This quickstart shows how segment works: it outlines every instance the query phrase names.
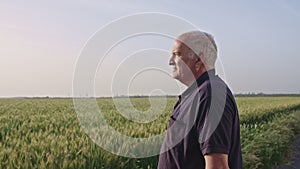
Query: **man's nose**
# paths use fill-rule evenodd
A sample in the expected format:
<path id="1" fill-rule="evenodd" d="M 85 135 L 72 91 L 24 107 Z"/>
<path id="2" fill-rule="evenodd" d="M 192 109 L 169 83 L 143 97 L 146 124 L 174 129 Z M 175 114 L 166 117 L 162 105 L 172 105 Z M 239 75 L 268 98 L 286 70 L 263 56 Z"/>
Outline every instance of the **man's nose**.
<path id="1" fill-rule="evenodd" d="M 174 56 L 172 54 L 169 61 L 169 65 L 174 65 Z"/>

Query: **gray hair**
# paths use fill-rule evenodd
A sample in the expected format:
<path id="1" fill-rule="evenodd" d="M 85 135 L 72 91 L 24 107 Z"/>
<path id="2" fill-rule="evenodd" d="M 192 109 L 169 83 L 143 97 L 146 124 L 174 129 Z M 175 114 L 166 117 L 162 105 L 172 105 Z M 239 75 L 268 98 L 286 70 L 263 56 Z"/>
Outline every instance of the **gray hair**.
<path id="1" fill-rule="evenodd" d="M 189 55 L 191 59 L 195 59 L 195 55 L 199 57 L 205 65 L 206 69 L 213 69 L 217 58 L 217 46 L 212 35 L 208 33 L 200 31 L 193 31 L 182 34 L 176 39 L 180 41 L 190 48 L 193 52 Z M 204 55 L 201 59 L 200 55 Z"/>

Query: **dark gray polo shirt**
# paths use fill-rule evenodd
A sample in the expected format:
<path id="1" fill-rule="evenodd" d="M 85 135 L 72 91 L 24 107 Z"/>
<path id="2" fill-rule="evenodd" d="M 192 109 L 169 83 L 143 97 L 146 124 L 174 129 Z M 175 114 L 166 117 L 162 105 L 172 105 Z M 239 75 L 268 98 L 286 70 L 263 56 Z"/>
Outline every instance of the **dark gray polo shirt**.
<path id="1" fill-rule="evenodd" d="M 198 78 L 193 85 L 183 92 L 175 106 L 169 121 L 168 129 L 161 149 L 161 153 L 159 157 L 158 169 L 205 169 L 205 164 L 204 155 L 211 153 L 221 153 L 228 154 L 228 164 L 230 169 L 238 169 L 242 168 L 242 160 L 240 140 L 240 126 L 238 112 L 234 97 L 229 89 L 222 79 L 215 75 L 215 70 L 214 69 L 205 73 Z"/>

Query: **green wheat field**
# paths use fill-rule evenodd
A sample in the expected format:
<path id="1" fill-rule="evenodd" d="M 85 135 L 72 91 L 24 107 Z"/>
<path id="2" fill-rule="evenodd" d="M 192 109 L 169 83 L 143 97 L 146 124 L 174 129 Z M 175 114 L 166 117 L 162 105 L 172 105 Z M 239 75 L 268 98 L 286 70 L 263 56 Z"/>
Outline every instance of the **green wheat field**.
<path id="1" fill-rule="evenodd" d="M 83 130 L 80 125 L 74 108 L 72 99 L 49 98 L 29 99 L 0 99 L 0 168 L 51 168 L 55 169 L 60 168 L 77 168 L 130 169 L 155 169 L 158 161 L 158 156 L 139 159 L 121 157 L 110 153 L 95 144 Z M 273 96 L 249 97 L 241 96 L 236 98 L 237 104 L 239 109 L 241 125 L 241 135 L 243 159 L 243 164 L 245 169 L 269 168 L 285 162 L 287 156 L 292 151 L 294 142 L 300 131 L 300 97 L 294 96 Z M 150 137 L 164 132 L 166 128 L 170 114 L 177 99 L 178 98 L 167 98 L 167 105 L 162 114 L 154 121 L 147 123 L 135 123 L 125 118 L 118 113 L 111 98 L 101 98 L 97 99 L 100 109 L 108 123 L 118 131 L 123 134 L 134 137 Z M 130 98 L 131 104 L 137 109 L 141 111 L 147 111 L 150 107 L 149 98 Z"/>

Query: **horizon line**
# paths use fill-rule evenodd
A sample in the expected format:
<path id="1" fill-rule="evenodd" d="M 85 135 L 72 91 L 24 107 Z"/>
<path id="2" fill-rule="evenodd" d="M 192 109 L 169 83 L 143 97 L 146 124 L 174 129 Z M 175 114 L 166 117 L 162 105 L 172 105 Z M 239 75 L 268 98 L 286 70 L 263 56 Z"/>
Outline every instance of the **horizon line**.
<path id="1" fill-rule="evenodd" d="M 67 98 L 71 99 L 90 98 L 125 98 L 127 97 L 132 98 L 136 98 L 155 97 L 177 97 L 179 96 L 175 94 L 172 94 L 168 95 L 130 95 L 126 95 L 108 96 L 50 96 L 46 95 L 30 96 L 29 95 L 25 96 L 0 96 L 0 99 L 8 99 L 12 98 L 21 99 L 42 98 L 46 99 L 57 98 Z M 300 96 L 300 93 L 272 93 L 254 92 L 247 92 L 243 93 L 238 93 L 232 94 L 235 96 Z"/>

